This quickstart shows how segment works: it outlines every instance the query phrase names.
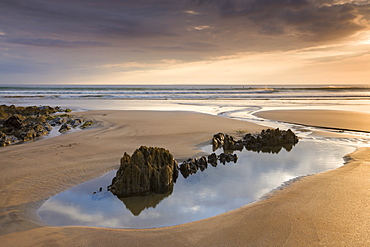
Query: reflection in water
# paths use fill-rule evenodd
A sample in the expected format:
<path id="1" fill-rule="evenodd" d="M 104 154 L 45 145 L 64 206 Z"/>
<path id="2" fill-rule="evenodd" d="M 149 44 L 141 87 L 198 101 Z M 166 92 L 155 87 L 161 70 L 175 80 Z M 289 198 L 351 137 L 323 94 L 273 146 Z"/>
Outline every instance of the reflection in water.
<path id="1" fill-rule="evenodd" d="M 246 147 L 246 150 L 255 152 L 260 153 L 258 152 L 267 153 L 277 154 L 284 149 L 289 152 L 292 150 L 295 145 L 296 144 L 283 144 L 285 145 L 277 146 L 263 147 L 258 149 L 254 148 L 250 148 Z"/>
<path id="2" fill-rule="evenodd" d="M 139 216 L 142 211 L 151 207 L 151 208 L 155 208 L 163 199 L 171 195 L 173 191 L 174 190 L 170 190 L 170 191 L 164 194 L 149 193 L 151 194 L 144 196 L 136 196 L 121 198 L 119 198 L 125 205 L 128 210 L 135 216 Z"/>
<path id="3" fill-rule="evenodd" d="M 179 170 L 183 177 L 186 178 L 190 175 L 196 174 L 198 170 L 203 171 L 208 168 L 208 164 L 216 167 L 218 163 L 222 163 L 224 165 L 231 162 L 237 163 L 238 157 L 234 152 L 237 151 L 243 151 L 244 148 L 249 151 L 278 154 L 283 148 L 289 152 L 298 142 L 298 138 L 290 129 L 286 130 L 276 129 L 272 129 L 262 130 L 261 133 L 253 135 L 249 133 L 245 135 L 242 139 L 236 140 L 234 137 L 227 134 L 219 133 L 214 135 L 212 139 L 212 151 L 214 152 L 222 148 L 223 152 L 217 155 L 215 152 L 207 156 L 203 156 L 197 159 L 196 158 L 185 160 L 180 166 Z"/>
<path id="4" fill-rule="evenodd" d="M 115 170 L 100 178 L 74 187 L 49 199 L 39 210 L 40 217 L 51 225 L 75 225 L 120 228 L 148 228 L 175 225 L 211 217 L 242 206 L 257 200 L 286 181 L 295 177 L 320 172 L 338 167 L 343 164 L 342 157 L 355 149 L 328 141 L 324 142 L 301 140 L 289 153 L 283 148 L 278 154 L 257 152 L 235 151 L 239 158 L 237 163 L 231 162 L 224 165 L 219 163 L 217 167 L 209 166 L 207 170 L 203 172 L 199 171 L 195 174 L 187 178 L 179 177 L 171 195 L 162 195 L 162 197 L 142 197 L 130 200 L 125 199 L 124 203 L 105 189 L 115 175 Z M 100 187 L 104 188 L 102 192 L 97 193 L 99 200 L 92 200 L 92 192 Z M 212 145 L 203 150 L 212 153 Z"/>

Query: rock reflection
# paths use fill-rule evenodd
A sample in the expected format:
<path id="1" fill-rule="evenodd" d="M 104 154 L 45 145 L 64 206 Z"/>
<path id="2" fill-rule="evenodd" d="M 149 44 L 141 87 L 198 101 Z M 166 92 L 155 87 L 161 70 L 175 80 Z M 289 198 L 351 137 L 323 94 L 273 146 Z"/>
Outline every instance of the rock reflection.
<path id="1" fill-rule="evenodd" d="M 172 188 L 171 190 L 164 194 L 151 193 L 151 194 L 144 196 L 138 196 L 118 198 L 120 200 L 124 203 L 127 209 L 135 216 L 139 216 L 142 211 L 149 208 L 154 208 L 164 199 L 168 197 L 172 194 L 173 190 Z"/>
<path id="2" fill-rule="evenodd" d="M 247 152 L 248 151 L 251 151 L 259 153 L 261 152 L 264 153 L 268 153 L 277 154 L 284 149 L 289 152 L 292 150 L 295 145 L 296 144 L 283 144 L 285 145 L 274 146 L 270 146 L 258 148 L 250 148 L 246 147 Z"/>
<path id="3" fill-rule="evenodd" d="M 224 152 L 219 155 L 213 153 L 207 157 L 203 156 L 199 158 L 195 158 L 186 160 L 180 165 L 179 170 L 183 177 L 186 178 L 190 175 L 196 174 L 198 170 L 203 171 L 208 168 L 208 163 L 215 167 L 217 166 L 218 162 L 224 164 L 232 162 L 237 163 L 238 157 L 233 151 L 242 151 L 244 148 L 248 151 L 278 154 L 283 148 L 287 151 L 290 152 L 294 146 L 298 143 L 298 138 L 289 128 L 288 131 L 276 129 L 272 129 L 262 130 L 260 134 L 246 134 L 241 140 L 237 140 L 232 136 L 226 134 L 220 133 L 214 135 L 212 141 L 212 150 L 214 152 L 222 148 Z"/>

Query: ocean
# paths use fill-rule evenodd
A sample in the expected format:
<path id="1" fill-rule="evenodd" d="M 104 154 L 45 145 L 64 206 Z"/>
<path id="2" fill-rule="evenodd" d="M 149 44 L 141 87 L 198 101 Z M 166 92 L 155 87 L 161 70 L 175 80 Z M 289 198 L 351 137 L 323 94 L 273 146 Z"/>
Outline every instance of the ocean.
<path id="1" fill-rule="evenodd" d="M 0 85 L 0 104 L 14 105 L 18 106 L 41 105 L 58 106 L 71 109 L 75 112 L 90 110 L 143 110 L 166 111 L 190 111 L 204 113 L 242 120 L 272 127 L 300 129 L 292 125 L 258 118 L 252 114 L 262 110 L 311 109 L 346 110 L 370 113 L 370 87 L 365 85 L 354 86 L 350 85 L 342 85 L 338 86 L 330 85 L 221 85 L 98 85 L 51 85 L 45 86 L 24 85 L 20 86 Z M 357 133 L 366 138 L 370 138 L 368 133 Z"/>
<path id="2" fill-rule="evenodd" d="M 156 101 L 155 106 L 160 102 L 167 102 L 162 105 L 201 105 L 238 106 L 269 107 L 279 107 L 332 106 L 339 105 L 347 108 L 348 105 L 355 109 L 362 111 L 369 111 L 367 108 L 370 102 L 370 86 L 323 86 L 311 85 L 313 86 L 283 85 L 266 86 L 258 85 L 249 86 L 237 85 L 145 85 L 141 86 L 133 85 L 58 85 L 40 86 L 24 85 L 20 86 L 0 85 L 0 102 L 5 104 L 26 105 L 34 104 L 37 105 L 45 103 L 52 105 L 57 105 L 70 106 L 86 110 L 92 110 L 104 108 L 120 109 L 121 104 L 115 105 L 118 101 L 123 101 L 127 104 L 135 108 L 135 104 L 126 102 L 133 101 L 139 101 L 146 102 L 150 108 L 150 101 Z M 142 104 L 138 107 L 142 109 Z M 122 107 L 126 110 L 128 107 Z"/>
<path id="3" fill-rule="evenodd" d="M 110 99 L 163 100 L 197 100 L 230 99 L 240 100 L 251 99 L 317 99 L 324 100 L 340 98 L 348 100 L 370 100 L 370 87 L 366 86 L 300 86 L 296 85 L 286 86 L 282 85 L 266 86 L 218 85 L 145 85 L 141 86 L 133 85 L 73 85 L 75 86 L 65 85 L 33 86 L 32 85 L 18 86 L 0 85 L 0 98 L 36 98 L 59 99 Z"/>

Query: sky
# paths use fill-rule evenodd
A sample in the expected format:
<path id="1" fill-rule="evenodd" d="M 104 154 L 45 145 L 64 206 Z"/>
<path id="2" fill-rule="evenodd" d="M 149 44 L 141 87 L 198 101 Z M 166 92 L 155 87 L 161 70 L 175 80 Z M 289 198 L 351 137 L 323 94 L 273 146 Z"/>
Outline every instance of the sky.
<path id="1" fill-rule="evenodd" d="M 240 84 L 246 85 L 303 84 L 370 84 L 370 0 L 186 0 L 0 0 L 0 84 L 120 84 L 124 85 L 157 84 Z"/>

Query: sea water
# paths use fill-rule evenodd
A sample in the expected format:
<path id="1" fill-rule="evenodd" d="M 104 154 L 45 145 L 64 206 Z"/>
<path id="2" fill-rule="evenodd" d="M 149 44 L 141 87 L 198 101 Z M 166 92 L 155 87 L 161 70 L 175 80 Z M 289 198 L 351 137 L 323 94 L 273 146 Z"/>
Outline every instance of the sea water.
<path id="1" fill-rule="evenodd" d="M 75 86 L 61 85 L 39 86 L 26 85 L 20 86 L 0 85 L 0 100 L 1 104 L 28 105 L 45 105 L 67 107 L 77 111 L 88 110 L 184 110 L 200 112 L 236 118 L 245 116 L 262 109 L 294 109 L 298 108 L 348 110 L 370 112 L 370 87 L 366 86 L 297 86 L 293 85 L 287 86 L 281 85 L 277 86 L 219 85 L 144 85 L 140 86 L 134 85 L 117 86 L 97 85 L 85 85 Z"/>
<path id="2" fill-rule="evenodd" d="M 263 110 L 310 109 L 346 110 L 370 113 L 370 87 L 365 85 L 354 86 L 350 85 L 330 86 L 306 85 L 219 85 L 118 85 L 51 85 L 45 86 L 24 85 L 20 86 L 0 85 L 0 104 L 13 104 L 18 106 L 41 105 L 59 106 L 63 108 L 69 108 L 76 112 L 90 110 L 142 110 L 165 111 L 191 111 L 215 115 L 247 121 L 270 127 L 291 128 L 307 138 L 314 128 L 305 127 L 303 132 L 300 126 L 273 121 L 256 117 L 253 113 Z M 350 133 L 357 135 L 358 138 L 346 140 L 364 144 L 369 144 L 370 134 L 362 133 Z"/>

